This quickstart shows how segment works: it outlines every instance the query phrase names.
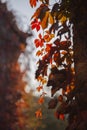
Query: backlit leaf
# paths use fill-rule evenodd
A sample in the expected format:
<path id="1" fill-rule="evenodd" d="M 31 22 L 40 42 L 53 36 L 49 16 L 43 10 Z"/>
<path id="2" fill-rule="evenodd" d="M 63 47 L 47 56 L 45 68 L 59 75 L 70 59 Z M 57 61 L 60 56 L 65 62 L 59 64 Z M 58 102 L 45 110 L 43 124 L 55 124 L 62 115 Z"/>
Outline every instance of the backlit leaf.
<path id="1" fill-rule="evenodd" d="M 36 1 L 38 0 L 30 0 L 30 2 L 29 2 L 31 6 L 31 7 L 35 7 L 36 5 Z"/>
<path id="2" fill-rule="evenodd" d="M 43 39 L 35 39 L 34 43 L 35 43 L 36 48 L 41 47 L 45 44 L 44 43 Z"/>
<path id="3" fill-rule="evenodd" d="M 39 50 L 36 52 L 36 56 L 38 56 L 42 55 L 43 52 Z"/>
<path id="4" fill-rule="evenodd" d="M 54 20 L 50 12 L 49 15 L 49 23 L 52 24 L 54 23 Z"/>
<path id="5" fill-rule="evenodd" d="M 64 114 L 59 114 L 59 119 L 64 120 L 65 118 Z"/>
<path id="6" fill-rule="evenodd" d="M 40 30 L 40 23 L 36 18 L 35 20 L 31 22 L 31 26 L 32 30 L 35 29 L 38 31 Z"/>
<path id="7" fill-rule="evenodd" d="M 43 104 L 44 102 L 44 98 L 45 97 L 41 96 L 38 101 L 39 104 Z"/>
<path id="8" fill-rule="evenodd" d="M 45 42 L 49 42 L 54 36 L 54 34 L 49 34 L 49 33 L 45 35 L 44 34 L 44 38 Z"/>
<path id="9" fill-rule="evenodd" d="M 45 16 L 42 20 L 41 23 L 42 29 L 44 29 L 48 26 L 48 22 L 49 12 L 48 10 L 45 14 Z"/>
<path id="10" fill-rule="evenodd" d="M 67 21 L 67 17 L 66 16 L 62 16 L 60 20 L 58 20 L 62 23 L 66 22 Z"/>
<path id="11" fill-rule="evenodd" d="M 42 118 L 42 110 L 40 109 L 35 112 L 36 118 Z"/>
<path id="12" fill-rule="evenodd" d="M 46 44 L 46 48 L 45 51 L 48 52 L 51 50 L 52 44 Z"/>
<path id="13" fill-rule="evenodd" d="M 36 88 L 39 93 L 43 88 L 43 86 L 39 86 Z"/>

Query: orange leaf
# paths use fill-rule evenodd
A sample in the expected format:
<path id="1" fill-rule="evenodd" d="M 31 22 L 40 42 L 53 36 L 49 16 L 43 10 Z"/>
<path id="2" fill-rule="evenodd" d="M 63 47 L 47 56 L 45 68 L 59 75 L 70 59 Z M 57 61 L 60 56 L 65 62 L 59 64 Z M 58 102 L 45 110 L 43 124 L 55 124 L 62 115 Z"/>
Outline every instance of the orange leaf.
<path id="1" fill-rule="evenodd" d="M 61 54 L 65 55 L 67 52 L 68 51 L 62 51 Z"/>
<path id="2" fill-rule="evenodd" d="M 48 52 L 51 50 L 52 44 L 46 44 L 46 48 L 45 51 Z"/>
<path id="3" fill-rule="evenodd" d="M 36 56 L 38 56 L 42 55 L 42 51 L 38 50 L 36 54 Z"/>
<path id="4" fill-rule="evenodd" d="M 54 34 L 46 34 L 44 37 L 45 42 L 49 42 L 54 36 Z"/>
<path id="5" fill-rule="evenodd" d="M 39 86 L 36 88 L 39 93 L 41 89 L 42 91 L 43 87 L 44 86 Z"/>
<path id="6" fill-rule="evenodd" d="M 50 12 L 49 15 L 49 23 L 51 24 L 55 23 L 54 22 L 53 18 Z"/>
<path id="7" fill-rule="evenodd" d="M 38 76 L 37 80 L 41 82 L 43 79 L 43 77 L 42 76 Z"/>
<path id="8" fill-rule="evenodd" d="M 35 112 L 36 118 L 42 118 L 42 112 L 40 108 L 39 110 L 38 110 Z"/>
<path id="9" fill-rule="evenodd" d="M 41 82 L 42 82 L 42 84 L 48 83 L 47 82 L 47 80 L 43 78 Z"/>
<path id="10" fill-rule="evenodd" d="M 36 5 L 36 0 L 30 0 L 30 2 L 29 2 L 31 6 L 31 7 L 35 7 Z"/>
<path id="11" fill-rule="evenodd" d="M 41 96 L 38 101 L 39 104 L 43 104 L 44 100 L 44 98 L 45 97 Z"/>
<path id="12" fill-rule="evenodd" d="M 65 119 L 64 114 L 59 114 L 59 119 L 64 120 Z"/>
<path id="13" fill-rule="evenodd" d="M 45 17 L 42 19 L 41 24 L 42 28 L 44 29 L 48 26 L 48 22 L 49 12 L 48 10 L 45 14 Z"/>

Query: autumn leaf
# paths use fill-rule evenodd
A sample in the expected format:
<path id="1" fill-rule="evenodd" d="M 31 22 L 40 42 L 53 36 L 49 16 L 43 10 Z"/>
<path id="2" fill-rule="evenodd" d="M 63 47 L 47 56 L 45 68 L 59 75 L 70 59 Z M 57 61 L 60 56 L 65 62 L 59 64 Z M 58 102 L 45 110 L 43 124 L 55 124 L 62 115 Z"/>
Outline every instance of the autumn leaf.
<path id="1" fill-rule="evenodd" d="M 37 8 L 37 9 L 31 18 L 32 19 L 33 18 L 38 19 L 40 15 L 41 11 L 44 6 L 44 4 L 41 4 L 39 8 Z"/>
<path id="2" fill-rule="evenodd" d="M 44 98 L 45 97 L 41 96 L 38 101 L 38 102 L 40 105 L 43 104 L 44 100 Z"/>
<path id="3" fill-rule="evenodd" d="M 43 77 L 42 76 L 38 76 L 37 80 L 41 82 L 43 79 Z"/>
<path id="4" fill-rule="evenodd" d="M 49 14 L 49 23 L 52 24 L 54 23 L 54 20 L 52 15 L 51 14 L 50 12 Z"/>
<path id="5" fill-rule="evenodd" d="M 54 34 L 49 34 L 49 33 L 45 35 L 44 34 L 44 38 L 45 42 L 49 42 L 54 36 Z"/>
<path id="6" fill-rule="evenodd" d="M 45 51 L 48 52 L 51 50 L 52 44 L 46 44 L 46 46 Z"/>
<path id="7" fill-rule="evenodd" d="M 35 39 L 34 43 L 35 43 L 36 48 L 41 47 L 44 45 L 44 41 L 41 34 L 38 35 L 39 39 Z"/>
<path id="8" fill-rule="evenodd" d="M 47 83 L 47 81 L 44 77 L 42 80 L 43 81 L 41 81 L 43 85 Z"/>
<path id="9" fill-rule="evenodd" d="M 38 18 L 42 21 L 46 15 L 46 12 L 50 10 L 49 9 L 47 5 L 45 4 L 41 4 L 40 8 L 40 12 L 38 16 Z"/>
<path id="10" fill-rule="evenodd" d="M 56 111 L 55 113 L 54 113 L 56 118 L 62 120 L 66 119 L 65 118 L 64 114 L 61 114 Z"/>
<path id="11" fill-rule="evenodd" d="M 44 29 L 48 26 L 48 22 L 49 12 L 48 10 L 45 14 L 45 16 L 42 20 L 41 23 L 42 29 Z"/>
<path id="12" fill-rule="evenodd" d="M 68 51 L 62 51 L 61 54 L 65 55 L 67 52 Z"/>
<path id="13" fill-rule="evenodd" d="M 35 18 L 35 20 L 31 22 L 31 26 L 32 30 L 35 29 L 38 31 L 40 30 L 40 23 L 37 18 L 36 20 Z"/>
<path id="14" fill-rule="evenodd" d="M 65 118 L 64 114 L 59 114 L 59 118 L 60 120 L 64 120 Z"/>
<path id="15" fill-rule="evenodd" d="M 31 7 L 35 7 L 36 5 L 36 1 L 38 0 L 30 0 L 30 2 L 29 2 L 31 6 Z"/>
<path id="16" fill-rule="evenodd" d="M 42 118 L 42 112 L 41 108 L 39 109 L 35 112 L 36 118 Z"/>
<path id="17" fill-rule="evenodd" d="M 42 91 L 43 87 L 44 86 L 39 86 L 36 88 L 39 93 L 41 89 Z"/>
<path id="18" fill-rule="evenodd" d="M 66 16 L 62 16 L 60 20 L 59 20 L 62 24 L 67 21 L 67 17 Z"/>
<path id="19" fill-rule="evenodd" d="M 43 52 L 39 50 L 36 52 L 36 56 L 39 56 L 43 54 Z"/>

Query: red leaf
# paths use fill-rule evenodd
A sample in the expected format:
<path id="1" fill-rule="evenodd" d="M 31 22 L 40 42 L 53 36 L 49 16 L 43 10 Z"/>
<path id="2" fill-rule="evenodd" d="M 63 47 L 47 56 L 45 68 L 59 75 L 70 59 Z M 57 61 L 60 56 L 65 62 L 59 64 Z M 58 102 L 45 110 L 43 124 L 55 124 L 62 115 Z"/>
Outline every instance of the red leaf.
<path id="1" fill-rule="evenodd" d="M 35 18 L 35 20 L 31 22 L 31 26 L 32 30 L 36 28 L 37 31 L 41 30 L 40 29 L 40 23 L 37 18 L 36 20 Z"/>
<path id="2" fill-rule="evenodd" d="M 51 50 L 52 44 L 46 44 L 46 48 L 45 51 L 48 52 Z"/>
<path id="3" fill-rule="evenodd" d="M 64 120 L 65 119 L 64 114 L 59 114 L 59 119 Z"/>
<path id="4" fill-rule="evenodd" d="M 29 2 L 31 6 L 31 7 L 35 7 L 36 5 L 36 1 L 38 0 L 30 0 L 30 2 Z"/>
<path id="5" fill-rule="evenodd" d="M 38 32 L 40 30 L 40 26 L 41 25 L 37 24 L 36 29 Z"/>
<path id="6" fill-rule="evenodd" d="M 39 39 L 35 39 L 35 41 L 34 42 L 36 47 L 42 47 L 44 43 L 44 40 L 42 39 L 42 35 L 40 34 L 38 35 Z"/>
<path id="7" fill-rule="evenodd" d="M 65 118 L 64 114 L 60 114 L 57 112 L 55 112 L 55 116 L 57 119 L 64 120 Z"/>
<path id="8" fill-rule="evenodd" d="M 35 39 L 34 43 L 35 43 L 36 48 L 39 47 L 40 40 L 39 39 Z"/>

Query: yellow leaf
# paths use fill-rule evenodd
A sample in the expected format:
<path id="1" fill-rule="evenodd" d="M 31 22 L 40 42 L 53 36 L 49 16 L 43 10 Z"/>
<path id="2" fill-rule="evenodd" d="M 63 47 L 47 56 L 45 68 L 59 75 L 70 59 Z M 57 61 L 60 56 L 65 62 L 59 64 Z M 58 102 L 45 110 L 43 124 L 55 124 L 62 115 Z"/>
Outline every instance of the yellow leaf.
<path id="1" fill-rule="evenodd" d="M 42 84 L 44 84 L 48 82 L 46 81 L 48 80 L 44 79 L 42 80 Z"/>
<path id="2" fill-rule="evenodd" d="M 67 18 L 66 16 L 62 16 L 62 18 L 60 20 L 61 24 L 62 23 L 66 22 Z"/>
<path id="3" fill-rule="evenodd" d="M 48 10 L 45 14 L 45 17 L 42 19 L 41 24 L 42 28 L 45 29 L 47 27 L 48 23 L 49 12 Z"/>
<path id="4" fill-rule="evenodd" d="M 42 80 L 42 76 L 38 76 L 37 80 L 40 81 Z"/>
<path id="5" fill-rule="evenodd" d="M 43 4 L 38 8 L 37 9 L 34 14 L 31 18 L 31 19 L 34 18 L 38 18 L 38 17 L 40 14 Z"/>
<path id="6" fill-rule="evenodd" d="M 50 12 L 49 15 L 49 23 L 52 24 L 54 23 L 54 20 Z"/>

